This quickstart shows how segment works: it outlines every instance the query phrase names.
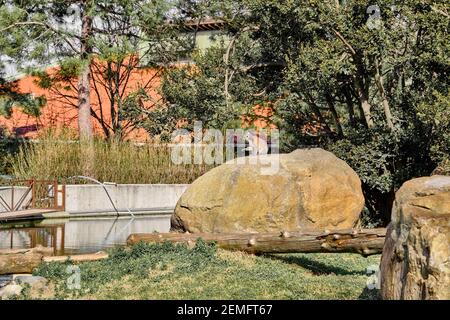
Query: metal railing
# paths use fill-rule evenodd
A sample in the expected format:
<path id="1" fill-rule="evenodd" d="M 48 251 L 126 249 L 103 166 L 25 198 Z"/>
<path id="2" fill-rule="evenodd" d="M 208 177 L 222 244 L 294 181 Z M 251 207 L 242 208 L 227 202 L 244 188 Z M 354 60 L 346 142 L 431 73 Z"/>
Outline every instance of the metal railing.
<path id="1" fill-rule="evenodd" d="M 13 212 L 30 209 L 45 209 L 59 211 L 65 211 L 65 185 L 60 185 L 57 180 L 39 180 L 33 179 L 31 180 L 14 180 L 8 181 L 8 186 L 0 186 L 0 209 L 2 208 L 7 212 Z"/>

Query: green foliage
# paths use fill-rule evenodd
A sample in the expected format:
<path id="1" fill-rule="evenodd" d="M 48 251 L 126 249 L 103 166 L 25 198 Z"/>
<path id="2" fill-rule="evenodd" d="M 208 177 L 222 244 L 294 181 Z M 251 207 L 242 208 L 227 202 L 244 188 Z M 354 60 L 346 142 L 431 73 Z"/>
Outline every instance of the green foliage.
<path id="1" fill-rule="evenodd" d="M 274 103 L 276 124 L 282 131 L 282 151 L 308 146 L 319 146 L 329 149 L 348 162 L 362 178 L 371 216 L 381 216 L 384 223 L 389 221 L 392 194 L 408 179 L 429 174 L 449 157 L 448 92 L 450 73 L 450 45 L 448 5 L 447 1 L 415 0 L 402 1 L 382 0 L 371 2 L 361 0 L 339 1 L 308 0 L 278 1 L 274 0 L 216 1 L 186 1 L 182 4 L 195 16 L 200 9 L 206 15 L 215 16 L 228 23 L 225 32 L 231 40 L 228 44 L 235 62 L 227 63 L 223 56 L 209 57 L 199 69 L 207 71 L 209 66 L 222 71 L 207 78 L 205 72 L 192 73 L 184 83 L 189 84 L 189 101 L 183 98 L 184 93 L 170 88 L 186 89 L 168 80 L 164 92 L 175 106 L 185 106 L 187 115 L 205 101 L 205 95 L 191 94 L 204 89 L 227 109 L 222 92 L 225 70 L 240 75 L 229 80 L 229 87 L 249 89 L 232 98 L 233 104 L 255 104 L 257 100 Z M 212 108 L 220 118 L 223 113 L 222 108 Z M 208 88 L 203 79 L 215 84 Z M 244 50 L 239 50 L 240 43 L 245 43 Z M 244 85 L 250 78 L 254 85 Z M 208 118 L 214 118 L 214 114 L 208 114 Z"/>
<path id="2" fill-rule="evenodd" d="M 25 93 L 20 92 L 19 88 L 17 87 L 17 83 L 8 81 L 4 77 L 4 66 L 0 56 L 0 115 L 6 117 L 11 117 L 14 107 L 19 107 L 25 114 L 36 117 L 40 115 L 40 110 L 46 103 L 45 97 L 35 97 L 31 94 Z M 0 53 L 2 52 L 0 46 Z"/>
<path id="3" fill-rule="evenodd" d="M 3 134 L 3 133 L 0 127 L 0 175 L 11 175 L 12 171 L 12 156 L 18 152 L 20 147 L 23 143 L 22 141 L 14 137 L 8 136 Z"/>
<path id="4" fill-rule="evenodd" d="M 56 62 L 60 65 L 68 61 L 87 61 L 92 57 L 80 56 L 80 49 L 81 19 L 86 16 L 93 20 L 92 31 L 86 35 L 89 49 L 87 53 L 95 55 L 105 61 L 117 61 L 138 52 L 143 40 L 149 43 L 156 40 L 167 39 L 167 32 L 163 27 L 166 16 L 172 5 L 168 1 L 158 0 L 149 2 L 144 0 L 114 0 L 106 2 L 87 1 L 75 2 L 57 0 L 39 1 L 8 1 L 8 5 L 0 2 L 0 29 L 6 32 L 0 38 L 0 50 L 6 55 L 14 59 L 17 64 L 24 63 L 28 66 L 32 61 L 35 66 Z M 148 54 L 157 54 L 158 46 L 148 47 Z"/>
<path id="5" fill-rule="evenodd" d="M 231 108 L 227 108 L 222 88 L 224 69 L 217 63 L 211 65 L 211 61 L 217 61 L 224 51 L 218 48 L 209 50 L 204 54 L 199 54 L 195 56 L 195 65 L 188 65 L 173 69 L 165 75 L 163 81 L 162 92 L 166 100 L 168 106 L 165 110 L 164 114 L 173 119 L 188 119 L 191 125 L 196 121 L 200 121 L 213 127 L 220 128 L 230 119 L 233 119 L 236 115 Z M 163 123 L 165 119 L 157 119 L 155 116 L 154 120 Z M 174 128 L 170 128 L 168 132 L 172 132 Z"/>
<path id="6" fill-rule="evenodd" d="M 45 97 L 41 97 L 35 98 L 30 94 L 22 94 L 14 92 L 7 93 L 9 94 L 0 95 L 0 115 L 7 117 L 7 118 L 11 117 L 13 111 L 13 107 L 18 107 L 26 114 L 33 117 L 38 117 L 41 113 L 41 109 L 46 103 Z"/>
<path id="7" fill-rule="evenodd" d="M 144 126 L 151 134 L 171 133 L 177 125 L 177 120 L 182 119 L 186 121 L 186 126 L 192 128 L 194 121 L 201 121 L 204 126 L 221 129 L 227 129 L 235 127 L 243 114 L 248 113 L 254 105 L 262 101 L 258 98 L 251 95 L 258 90 L 258 85 L 253 77 L 248 77 L 243 70 L 239 70 L 240 66 L 248 57 L 250 53 L 256 54 L 258 48 L 250 48 L 251 42 L 245 35 L 239 35 L 240 41 L 233 49 L 233 54 L 228 58 L 228 63 L 224 64 L 223 60 L 229 49 L 227 41 L 223 40 L 214 46 L 205 50 L 204 52 L 194 51 L 191 56 L 192 60 L 185 65 L 170 69 L 163 77 L 161 91 L 164 101 L 159 107 L 151 111 Z"/>
<path id="8" fill-rule="evenodd" d="M 327 254 L 303 254 L 256 256 L 219 250 L 214 245 L 210 245 L 199 239 L 193 248 L 169 243 L 157 244 L 148 244 L 140 243 L 132 247 L 114 249 L 107 260 L 79 264 L 81 279 L 81 290 L 68 290 L 66 282 L 70 274 L 66 274 L 66 267 L 73 264 L 69 260 L 66 264 L 54 263 L 41 265 L 33 274 L 45 277 L 56 286 L 55 299 L 234 299 L 370 299 L 376 297 L 376 291 L 371 293 L 364 289 L 367 281 L 366 267 L 379 264 L 379 256 L 364 258 L 358 255 L 346 254 L 333 255 Z M 32 296 L 26 296 L 22 298 L 40 298 Z"/>
<path id="9" fill-rule="evenodd" d="M 357 172 L 363 183 L 368 184 L 373 188 L 377 189 L 382 192 L 388 192 L 393 188 L 395 179 L 393 175 L 392 168 L 395 161 L 396 153 L 396 147 L 395 142 L 389 139 L 384 135 L 366 137 L 370 141 L 364 140 L 355 143 L 355 142 L 348 139 L 338 141 L 330 145 L 330 150 L 338 156 L 346 161 Z"/>
<path id="10" fill-rule="evenodd" d="M 446 160 L 443 160 L 433 173 L 437 175 L 446 175 L 450 176 L 450 160 L 448 159 L 444 159 Z"/>
<path id="11" fill-rule="evenodd" d="M 423 103 L 418 106 L 418 116 L 420 120 L 427 124 L 427 126 L 431 128 L 428 137 L 430 148 L 430 156 L 435 163 L 443 163 L 446 161 L 450 160 L 450 89 L 446 95 L 436 92 L 433 95 L 431 103 Z"/>

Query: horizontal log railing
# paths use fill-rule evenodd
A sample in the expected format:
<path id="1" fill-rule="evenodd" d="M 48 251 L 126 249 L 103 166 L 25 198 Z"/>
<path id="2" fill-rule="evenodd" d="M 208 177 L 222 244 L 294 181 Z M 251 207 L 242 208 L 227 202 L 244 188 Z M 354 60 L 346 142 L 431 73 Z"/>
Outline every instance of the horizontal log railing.
<path id="1" fill-rule="evenodd" d="M 348 230 L 309 232 L 296 232 L 229 234 L 190 234 L 172 233 L 160 234 L 156 233 L 150 234 L 131 234 L 127 240 L 127 245 L 133 245 L 141 241 L 149 243 L 160 243 L 164 242 L 181 243 L 192 245 L 200 238 L 207 242 L 215 242 L 219 248 L 236 251 L 242 251 L 250 253 L 333 253 L 358 253 L 365 256 L 382 253 L 386 233 L 386 229 L 366 229 L 360 230 L 352 229 Z"/>

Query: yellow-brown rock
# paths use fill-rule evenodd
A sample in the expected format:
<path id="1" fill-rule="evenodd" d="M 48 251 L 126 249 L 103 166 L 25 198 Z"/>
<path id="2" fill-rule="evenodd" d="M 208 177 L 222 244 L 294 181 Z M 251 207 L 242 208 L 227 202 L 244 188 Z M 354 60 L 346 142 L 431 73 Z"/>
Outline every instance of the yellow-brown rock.
<path id="1" fill-rule="evenodd" d="M 434 176 L 416 179 L 406 182 L 397 193 L 392 215 L 392 221 L 388 229 L 381 264 L 381 295 L 383 299 L 406 300 L 450 299 L 450 176 Z"/>
<path id="2" fill-rule="evenodd" d="M 256 157 L 241 158 L 242 163 L 231 162 L 215 168 L 194 182 L 183 195 L 177 205 L 172 221 L 172 230 L 179 231 L 215 233 L 263 232 L 308 230 L 341 229 L 352 228 L 358 220 L 364 205 L 364 200 L 359 177 L 346 163 L 329 152 L 319 149 L 296 150 L 290 154 L 262 156 L 257 164 Z"/>

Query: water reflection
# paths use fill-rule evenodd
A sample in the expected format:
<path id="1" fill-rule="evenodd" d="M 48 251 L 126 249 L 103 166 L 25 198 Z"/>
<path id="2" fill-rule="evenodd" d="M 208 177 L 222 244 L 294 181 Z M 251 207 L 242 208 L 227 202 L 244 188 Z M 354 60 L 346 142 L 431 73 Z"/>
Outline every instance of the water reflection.
<path id="1" fill-rule="evenodd" d="M 170 215 L 165 215 L 139 216 L 132 218 L 128 217 L 110 218 L 87 218 L 83 219 L 73 218 L 62 220 L 44 220 L 36 222 L 23 222 L 12 224 L 0 224 L 0 249 L 7 249 L 30 248 L 40 245 L 53 248 L 56 255 L 66 255 L 97 252 L 104 249 L 126 244 L 127 237 L 132 233 L 170 232 Z"/>

